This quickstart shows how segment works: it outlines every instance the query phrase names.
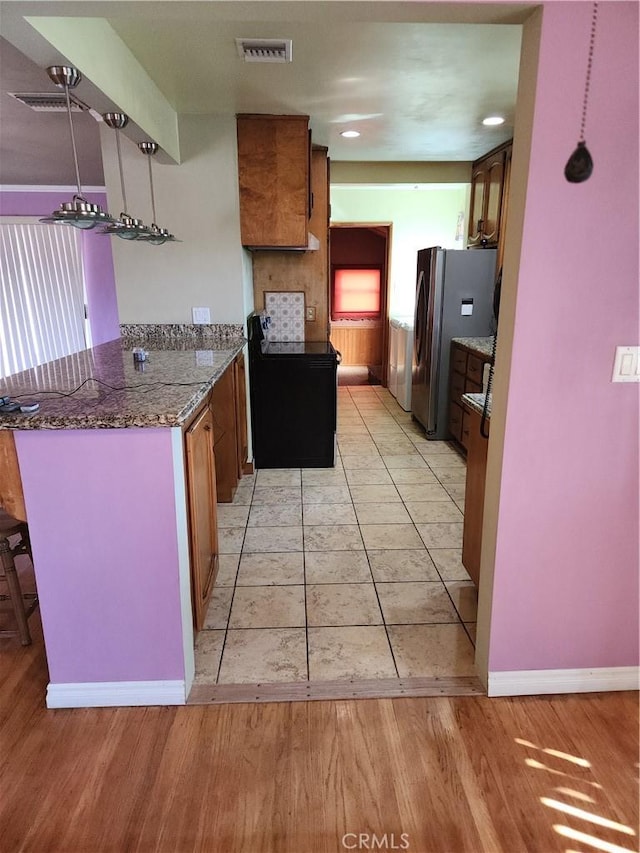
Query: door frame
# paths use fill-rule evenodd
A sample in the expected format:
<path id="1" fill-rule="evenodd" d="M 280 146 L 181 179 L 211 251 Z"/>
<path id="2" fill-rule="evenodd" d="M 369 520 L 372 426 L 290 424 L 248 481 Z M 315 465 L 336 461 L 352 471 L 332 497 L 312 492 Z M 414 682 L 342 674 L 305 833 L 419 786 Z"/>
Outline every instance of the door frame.
<path id="1" fill-rule="evenodd" d="M 389 349 L 390 345 L 389 330 L 389 291 L 392 237 L 393 225 L 391 221 L 377 222 L 335 222 L 331 221 L 329 225 L 329 239 L 328 268 L 331 269 L 331 233 L 333 229 L 363 229 L 384 231 L 385 243 L 385 258 L 383 274 L 381 280 L 381 298 L 382 344 L 381 387 L 388 387 Z M 328 321 L 330 326 L 331 318 L 331 282 L 329 282 L 328 295 Z"/>

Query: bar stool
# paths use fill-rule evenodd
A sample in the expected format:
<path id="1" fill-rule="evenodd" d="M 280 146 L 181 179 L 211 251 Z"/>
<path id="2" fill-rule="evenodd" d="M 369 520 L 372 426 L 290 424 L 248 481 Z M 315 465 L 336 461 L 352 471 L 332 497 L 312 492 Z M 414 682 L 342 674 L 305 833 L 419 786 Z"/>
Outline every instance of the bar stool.
<path id="1" fill-rule="evenodd" d="M 34 611 L 38 605 L 37 593 L 31 594 L 26 594 L 22 592 L 14 558 L 19 555 L 27 554 L 33 563 L 28 529 L 28 525 L 11 517 L 4 511 L 0 509 L 0 548 L 1 568 L 0 581 L 6 581 L 8 589 L 8 595 L 0 595 L 0 601 L 10 600 L 14 612 L 17 624 L 17 629 L 0 631 L 0 636 L 19 636 L 23 646 L 30 645 L 31 637 L 28 624 L 28 618 Z M 12 547 L 8 539 L 19 536 L 19 542 Z"/>

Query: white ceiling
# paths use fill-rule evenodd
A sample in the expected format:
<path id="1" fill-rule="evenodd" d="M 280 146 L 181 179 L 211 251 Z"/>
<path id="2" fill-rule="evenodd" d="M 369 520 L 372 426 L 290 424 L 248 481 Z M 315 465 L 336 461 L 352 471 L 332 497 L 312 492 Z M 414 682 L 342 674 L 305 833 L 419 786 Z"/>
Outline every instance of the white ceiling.
<path id="1" fill-rule="evenodd" d="M 63 177 L 63 159 L 51 155 L 69 142 L 65 115 L 35 113 L 6 96 L 5 91 L 54 90 L 43 68 L 67 58 L 42 39 L 24 19 L 26 14 L 104 18 L 177 113 L 233 114 L 237 112 L 309 113 L 315 142 L 328 147 L 331 160 L 386 161 L 470 161 L 512 136 L 516 95 L 522 21 L 532 7 L 518 4 L 440 4 L 368 2 L 211 2 L 92 0 L 32 2 L 1 2 L 0 33 L 18 47 L 3 45 L 0 69 L 0 183 L 38 183 L 73 183 L 72 174 Z M 293 62 L 285 65 L 245 63 L 236 53 L 235 37 L 280 37 L 293 39 Z M 89 115 L 74 116 L 79 131 L 83 183 L 100 183 L 101 173 L 97 127 Z M 482 117 L 495 112 L 505 115 L 506 124 L 496 130 L 481 126 Z M 362 133 L 358 140 L 344 140 L 338 132 L 353 127 Z M 76 93 L 86 101 L 93 90 L 81 84 Z M 44 180 L 48 170 L 56 173 L 53 181 Z"/>

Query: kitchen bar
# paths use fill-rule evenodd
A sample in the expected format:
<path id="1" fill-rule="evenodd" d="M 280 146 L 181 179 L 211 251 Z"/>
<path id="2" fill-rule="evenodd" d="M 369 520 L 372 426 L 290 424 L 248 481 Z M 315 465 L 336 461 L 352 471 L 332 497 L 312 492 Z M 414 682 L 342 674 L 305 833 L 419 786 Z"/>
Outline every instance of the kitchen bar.
<path id="1" fill-rule="evenodd" d="M 0 429 L 13 429 L 31 538 L 50 678 L 46 700 L 49 707 L 95 706 L 121 704 L 184 704 L 193 678 L 193 627 L 188 468 L 186 433 L 243 350 L 245 340 L 239 336 L 197 344 L 166 341 L 150 350 L 141 370 L 136 369 L 130 342 L 113 341 L 9 378 L 3 392 L 41 402 L 39 413 L 3 417 Z"/>

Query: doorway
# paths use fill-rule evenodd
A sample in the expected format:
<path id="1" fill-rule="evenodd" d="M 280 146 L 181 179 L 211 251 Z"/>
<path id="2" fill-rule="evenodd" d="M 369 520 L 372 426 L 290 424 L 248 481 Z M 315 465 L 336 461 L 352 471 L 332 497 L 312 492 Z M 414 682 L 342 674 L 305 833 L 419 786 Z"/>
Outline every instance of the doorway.
<path id="1" fill-rule="evenodd" d="M 387 385 L 389 343 L 388 336 L 388 309 L 389 265 L 392 224 L 388 223 L 333 223 L 330 228 L 329 273 L 330 277 L 329 296 L 329 317 L 330 341 L 341 354 L 342 360 L 339 370 L 339 385 Z"/>

